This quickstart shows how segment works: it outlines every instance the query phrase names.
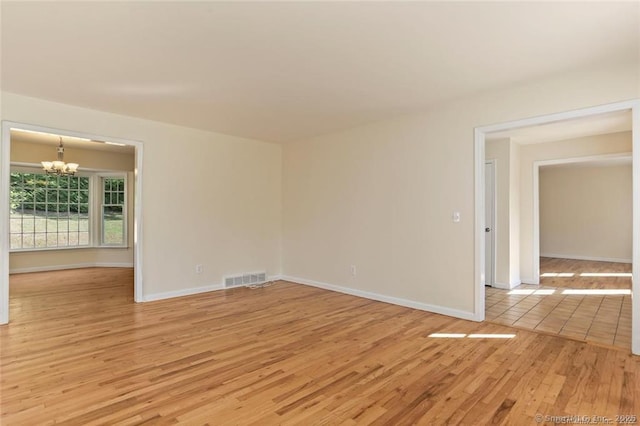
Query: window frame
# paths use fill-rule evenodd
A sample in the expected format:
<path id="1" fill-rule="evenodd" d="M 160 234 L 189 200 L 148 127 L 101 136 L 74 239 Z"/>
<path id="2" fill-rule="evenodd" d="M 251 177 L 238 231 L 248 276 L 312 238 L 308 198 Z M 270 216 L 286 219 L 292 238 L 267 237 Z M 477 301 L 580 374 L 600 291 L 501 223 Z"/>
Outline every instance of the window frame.
<path id="1" fill-rule="evenodd" d="M 94 216 L 97 222 L 94 226 L 96 231 L 93 235 L 97 241 L 93 241 L 96 247 L 105 248 L 126 248 L 128 245 L 128 185 L 128 177 L 126 172 L 98 172 L 93 174 L 97 191 L 95 193 L 100 196 L 95 198 L 96 205 L 95 211 L 100 212 Z M 104 179 L 123 179 L 124 183 L 123 193 L 124 201 L 122 206 L 123 224 L 123 244 L 109 244 L 104 242 L 105 237 L 104 216 Z M 91 200 L 91 192 L 90 197 Z"/>
<path id="2" fill-rule="evenodd" d="M 103 171 L 89 170 L 85 169 L 77 172 L 75 176 L 90 178 L 89 185 L 89 199 L 88 208 L 89 236 L 87 245 L 46 247 L 12 248 L 9 244 L 9 253 L 21 253 L 62 250 L 110 249 L 129 249 L 128 236 L 128 228 L 129 224 L 128 211 L 129 198 L 128 189 L 128 171 Z M 101 208 L 104 195 L 102 192 L 103 184 L 103 177 L 110 178 L 120 178 L 124 179 L 123 233 L 123 244 L 102 244 L 103 224 L 103 213 Z M 17 163 L 10 163 L 10 173 L 17 173 L 45 174 L 41 167 L 33 164 Z M 7 233 L 10 234 L 10 229 L 7 229 Z"/>

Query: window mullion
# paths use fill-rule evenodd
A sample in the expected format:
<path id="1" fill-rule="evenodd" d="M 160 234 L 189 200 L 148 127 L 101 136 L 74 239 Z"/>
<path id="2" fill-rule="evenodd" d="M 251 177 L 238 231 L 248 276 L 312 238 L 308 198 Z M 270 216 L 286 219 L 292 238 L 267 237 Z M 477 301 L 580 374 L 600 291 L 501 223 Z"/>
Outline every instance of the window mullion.
<path id="1" fill-rule="evenodd" d="M 39 170 L 23 167 L 11 170 L 12 180 L 11 179 L 12 201 L 16 205 L 12 207 L 10 250 L 32 250 L 90 246 L 87 235 L 91 235 L 89 210 L 91 201 L 89 197 L 91 177 L 86 175 L 80 176 L 68 176 L 60 177 L 47 175 Z M 80 227 L 84 228 L 84 237 L 80 238 Z"/>

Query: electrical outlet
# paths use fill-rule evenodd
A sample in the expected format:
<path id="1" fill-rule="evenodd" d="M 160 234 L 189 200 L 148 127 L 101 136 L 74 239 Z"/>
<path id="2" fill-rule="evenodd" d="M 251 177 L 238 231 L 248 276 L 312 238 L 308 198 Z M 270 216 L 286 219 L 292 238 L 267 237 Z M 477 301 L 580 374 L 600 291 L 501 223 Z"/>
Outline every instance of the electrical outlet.
<path id="1" fill-rule="evenodd" d="M 195 266 L 195 270 L 196 274 L 201 274 L 203 271 L 203 266 L 202 264 L 198 264 Z"/>
<path id="2" fill-rule="evenodd" d="M 356 276 L 357 272 L 356 266 L 355 265 L 351 265 L 350 268 L 351 274 L 352 276 Z"/>

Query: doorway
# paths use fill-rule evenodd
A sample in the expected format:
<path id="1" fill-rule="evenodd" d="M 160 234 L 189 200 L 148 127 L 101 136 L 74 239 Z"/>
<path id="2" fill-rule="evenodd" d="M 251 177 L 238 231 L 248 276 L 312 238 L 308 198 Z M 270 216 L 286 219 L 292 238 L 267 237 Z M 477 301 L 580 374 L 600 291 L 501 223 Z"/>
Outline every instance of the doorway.
<path id="1" fill-rule="evenodd" d="M 128 149 L 133 153 L 133 169 L 130 174 L 132 183 L 131 188 L 133 196 L 129 198 L 133 203 L 133 213 L 131 217 L 133 224 L 130 234 L 133 254 L 134 278 L 134 302 L 142 301 L 142 270 L 141 265 L 142 253 L 141 234 L 142 151 L 143 146 L 141 142 L 97 135 L 14 122 L 3 121 L 2 126 L 2 135 L 0 157 L 1 172 L 0 177 L 0 199 L 5 200 L 0 209 L 0 221 L 6 225 L 10 224 L 10 218 L 11 202 L 10 204 L 11 148 L 12 131 L 18 129 L 25 133 L 31 133 L 35 135 L 63 135 L 70 138 L 87 141 L 87 143 L 100 144 L 104 147 L 108 140 L 111 145 Z M 9 302 L 9 275 L 10 271 L 9 256 L 12 247 L 9 232 L 3 232 L 0 236 L 0 245 L 3 249 L 0 259 L 0 324 L 6 324 L 10 321 Z M 65 241 L 69 244 L 69 239 L 81 238 L 80 233 L 85 233 L 78 227 L 78 235 L 67 234 Z M 103 173 L 104 181 L 112 185 L 113 181 L 118 181 L 113 177 Z M 67 224 L 74 222 L 83 220 L 75 218 L 66 220 Z M 110 186 L 107 191 L 118 194 L 119 190 L 114 190 Z M 106 213 L 114 214 L 114 206 L 108 206 L 112 208 Z M 102 218 L 105 212 L 100 211 Z M 92 209 L 97 210 L 95 205 Z M 92 170 L 97 173 L 101 171 Z M 59 235 L 54 236 L 58 239 Z"/>
<path id="2" fill-rule="evenodd" d="M 594 258 L 593 254 L 584 257 L 573 253 L 569 255 L 557 256 L 555 252 L 566 252 L 567 249 L 558 249 L 546 247 L 541 248 L 541 190 L 541 171 L 545 170 L 549 173 L 554 170 L 567 170 L 567 168 L 580 168 L 592 166 L 605 167 L 619 165 L 632 165 L 632 152 L 599 155 L 549 160 L 533 161 L 533 203 L 532 214 L 533 247 L 532 252 L 533 274 L 530 284 L 540 284 L 541 274 L 540 257 L 562 257 L 574 258 L 578 260 L 589 260 L 619 262 L 625 263 L 631 261 L 632 254 L 626 254 L 622 255 L 616 254 L 601 255 Z M 583 206 L 587 210 L 603 209 L 602 200 L 591 200 L 592 206 Z M 575 200 L 575 191 L 565 191 L 565 200 Z M 631 230 L 627 229 L 619 233 L 618 238 L 633 234 L 633 224 Z M 594 180 L 594 176 L 588 174 L 580 179 L 583 184 L 588 180 Z M 594 242 L 582 241 L 582 246 L 590 246 Z M 571 219 L 565 217 L 565 222 L 571 227 Z M 628 205 L 624 213 L 634 210 Z M 617 190 L 626 185 L 617 185 L 619 188 L 610 188 L 610 190 Z M 620 221 L 624 221 L 629 217 L 619 217 Z M 596 193 L 591 193 L 589 197 L 597 196 Z M 594 226 L 593 221 L 589 221 L 589 226 Z M 575 248 L 568 252 L 576 252 Z M 576 239 L 573 234 L 571 239 Z M 600 194 L 601 198 L 606 194 Z M 619 205 L 616 210 L 620 209 Z M 577 243 L 573 245 L 581 245 Z"/>
<path id="3" fill-rule="evenodd" d="M 489 126 L 475 128 L 476 158 L 475 189 L 476 211 L 475 226 L 476 230 L 475 237 L 476 290 L 475 299 L 475 319 L 481 321 L 485 319 L 485 299 L 484 276 L 486 267 L 485 202 L 485 179 L 484 175 L 485 157 L 485 138 L 488 133 L 517 129 L 581 118 L 585 118 L 620 111 L 631 111 L 632 127 L 633 165 L 640 164 L 640 101 L 635 100 L 549 115 Z M 633 256 L 632 261 L 634 277 L 632 291 L 640 291 L 640 285 L 637 266 L 640 266 L 640 215 L 636 213 L 633 217 Z M 632 353 L 640 354 L 640 329 L 640 298 L 634 298 L 632 304 L 632 327 L 634 331 L 632 342 Z M 640 173 L 637 167 L 633 167 L 633 200 L 634 212 L 640 211 Z M 535 251 L 533 246 L 531 252 Z"/>

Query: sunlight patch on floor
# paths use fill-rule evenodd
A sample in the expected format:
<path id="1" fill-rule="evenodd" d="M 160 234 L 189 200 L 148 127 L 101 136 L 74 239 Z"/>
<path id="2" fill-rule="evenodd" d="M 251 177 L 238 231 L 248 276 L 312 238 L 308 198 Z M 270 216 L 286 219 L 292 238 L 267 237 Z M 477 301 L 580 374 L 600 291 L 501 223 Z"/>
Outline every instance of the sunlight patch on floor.
<path id="1" fill-rule="evenodd" d="M 433 333 L 428 336 L 428 337 L 439 338 L 462 338 L 466 337 L 466 334 L 456 333 Z"/>
<path id="2" fill-rule="evenodd" d="M 632 273 L 581 273 L 580 276 L 583 277 L 632 277 Z"/>
<path id="3" fill-rule="evenodd" d="M 508 339 L 515 338 L 517 334 L 470 334 L 466 337 L 471 338 L 491 338 Z"/>
<path id="4" fill-rule="evenodd" d="M 552 272 L 548 272 L 546 273 L 542 273 L 540 276 L 544 278 L 547 277 L 564 277 L 569 278 L 574 276 L 576 274 L 572 273 L 560 273 Z"/>
<path id="5" fill-rule="evenodd" d="M 452 333 L 432 333 L 427 337 L 438 338 L 477 338 L 510 339 L 516 337 L 516 334 L 474 334 Z"/>
<path id="6" fill-rule="evenodd" d="M 569 295 L 630 295 L 632 290 L 626 289 L 566 289 L 562 291 L 562 294 Z"/>

